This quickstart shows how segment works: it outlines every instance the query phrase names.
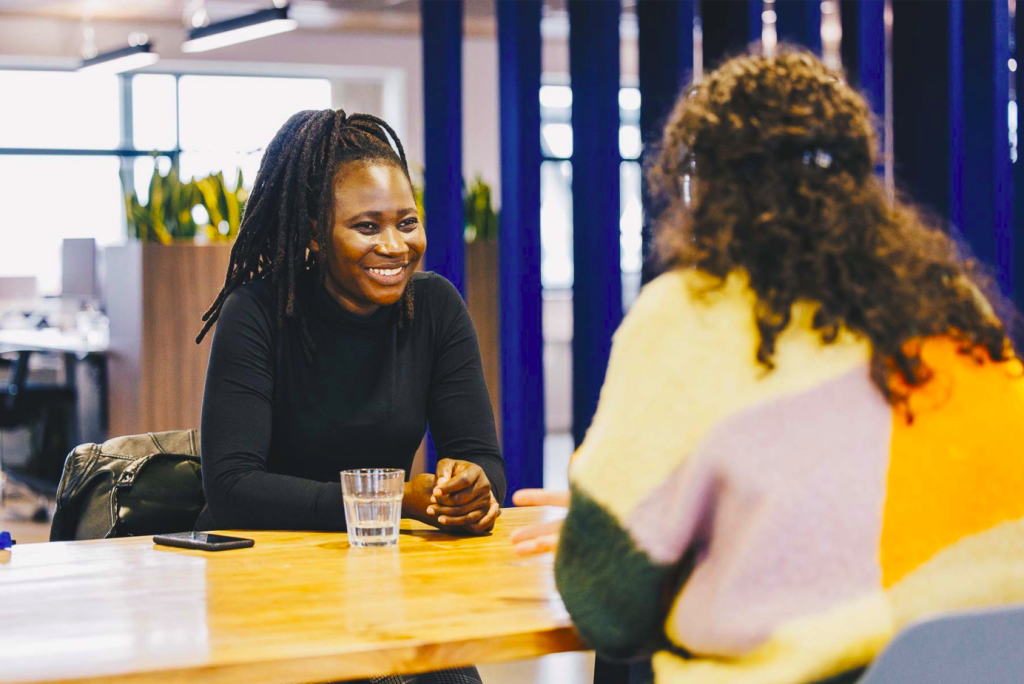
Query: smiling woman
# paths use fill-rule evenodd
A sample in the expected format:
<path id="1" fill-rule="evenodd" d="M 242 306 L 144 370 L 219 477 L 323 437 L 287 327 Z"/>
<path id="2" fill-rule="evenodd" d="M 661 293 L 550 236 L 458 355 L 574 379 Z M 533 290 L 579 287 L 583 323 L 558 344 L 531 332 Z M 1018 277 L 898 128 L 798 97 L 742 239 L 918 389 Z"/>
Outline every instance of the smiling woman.
<path id="1" fill-rule="evenodd" d="M 493 527 L 505 489 L 505 476 L 472 321 L 456 289 L 439 275 L 416 272 L 428 242 L 416 208 L 403 148 L 388 125 L 375 117 L 327 110 L 299 112 L 282 127 L 264 155 L 240 228 L 223 289 L 207 313 L 200 339 L 216 321 L 202 413 L 203 476 L 208 504 L 198 523 L 199 528 L 345 529 L 339 471 L 364 467 L 402 468 L 408 473 L 428 422 L 441 458 L 436 472 L 420 475 L 406 483 L 402 514 L 452 531 L 483 535 Z"/>
<path id="2" fill-rule="evenodd" d="M 494 525 L 505 490 L 505 474 L 473 324 L 458 291 L 440 276 L 416 271 L 428 243 L 416 207 L 403 147 L 388 124 L 372 116 L 326 110 L 300 112 L 289 119 L 267 148 L 247 204 L 222 291 L 206 314 L 200 340 L 216 321 L 203 404 L 201 440 L 203 480 L 207 504 L 197 523 L 197 529 L 342 530 L 346 527 L 339 471 L 357 468 L 402 468 L 408 475 L 428 422 L 440 457 L 436 471 L 406 481 L 401 514 L 456 533 L 487 534 Z M 471 668 L 420 677 L 415 682 L 480 682 L 475 670 Z"/>

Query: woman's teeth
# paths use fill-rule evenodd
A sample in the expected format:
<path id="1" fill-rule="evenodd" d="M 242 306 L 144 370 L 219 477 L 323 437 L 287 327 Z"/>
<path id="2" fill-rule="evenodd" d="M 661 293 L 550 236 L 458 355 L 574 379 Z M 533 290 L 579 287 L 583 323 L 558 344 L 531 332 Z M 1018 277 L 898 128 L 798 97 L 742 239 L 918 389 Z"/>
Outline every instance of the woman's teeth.
<path id="1" fill-rule="evenodd" d="M 388 269 L 372 268 L 368 269 L 373 273 L 384 276 L 389 277 L 394 276 L 399 274 L 403 271 L 404 267 L 397 267 L 399 268 Z"/>

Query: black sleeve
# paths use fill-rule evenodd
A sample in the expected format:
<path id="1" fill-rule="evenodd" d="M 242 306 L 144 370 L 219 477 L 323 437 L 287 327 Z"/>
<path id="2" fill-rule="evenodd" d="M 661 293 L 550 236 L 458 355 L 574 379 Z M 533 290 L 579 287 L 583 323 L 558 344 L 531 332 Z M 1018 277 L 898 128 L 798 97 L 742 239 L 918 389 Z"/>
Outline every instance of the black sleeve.
<path id="1" fill-rule="evenodd" d="M 438 306 L 438 317 L 433 369 L 430 381 L 427 415 L 432 437 L 439 457 L 468 461 L 479 465 L 487 475 L 494 495 L 500 504 L 504 501 L 506 486 L 505 466 L 498 443 L 493 412 L 484 378 L 478 340 L 467 307 L 454 287 L 439 275 L 431 278 L 431 307 Z"/>
<path id="2" fill-rule="evenodd" d="M 345 528 L 341 491 L 337 483 L 325 483 L 267 472 L 272 425 L 276 327 L 271 307 L 264 304 L 244 286 L 232 293 L 225 301 L 219 317 L 213 339 L 206 380 L 201 419 L 201 455 L 203 482 L 208 508 L 216 527 L 222 529 L 274 529 L 341 530 Z"/>

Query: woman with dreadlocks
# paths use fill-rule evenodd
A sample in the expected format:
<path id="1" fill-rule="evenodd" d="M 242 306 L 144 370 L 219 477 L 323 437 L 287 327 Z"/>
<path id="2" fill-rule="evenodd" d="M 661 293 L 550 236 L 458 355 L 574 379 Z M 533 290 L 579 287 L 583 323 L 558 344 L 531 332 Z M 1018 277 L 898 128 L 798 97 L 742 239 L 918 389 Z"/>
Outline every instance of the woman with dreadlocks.
<path id="1" fill-rule="evenodd" d="M 207 313 L 198 341 L 217 323 L 210 356 L 202 413 L 203 479 L 207 502 L 197 528 L 342 530 L 345 526 L 339 471 L 363 467 L 410 468 L 428 422 L 440 457 L 436 472 L 419 475 L 406 483 L 402 515 L 448 530 L 481 535 L 493 528 L 505 490 L 505 476 L 474 329 L 465 305 L 454 287 L 439 275 L 416 272 L 428 242 L 417 211 L 403 146 L 387 123 L 373 116 L 325 110 L 299 112 L 286 122 L 265 151 L 232 253 L 223 289 Z"/>

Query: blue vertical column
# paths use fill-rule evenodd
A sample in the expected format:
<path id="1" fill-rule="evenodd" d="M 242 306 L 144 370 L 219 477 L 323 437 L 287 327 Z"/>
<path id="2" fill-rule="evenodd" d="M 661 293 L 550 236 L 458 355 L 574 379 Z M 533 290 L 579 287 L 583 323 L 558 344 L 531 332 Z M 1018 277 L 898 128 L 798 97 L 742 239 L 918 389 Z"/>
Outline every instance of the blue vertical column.
<path id="1" fill-rule="evenodd" d="M 641 136 L 644 146 L 642 161 L 646 164 L 649 150 L 661 140 L 663 127 L 681 90 L 692 76 L 694 51 L 693 34 L 696 5 L 695 0 L 679 0 L 671 3 L 660 0 L 638 0 L 636 11 L 638 20 L 639 76 L 639 87 L 641 94 L 640 119 Z M 657 212 L 648 191 L 646 177 L 642 180 L 643 194 L 643 262 L 642 283 L 649 282 L 655 275 L 655 261 L 652 257 L 653 225 Z"/>
<path id="2" fill-rule="evenodd" d="M 821 5 L 820 0 L 776 0 L 774 7 L 776 14 L 776 29 L 779 42 L 786 42 L 804 47 L 820 56 L 822 52 L 821 29 Z"/>
<path id="3" fill-rule="evenodd" d="M 703 57 L 703 67 L 705 71 L 712 70 L 727 58 L 744 53 L 751 42 L 761 41 L 763 0 L 699 0 L 699 17 L 702 29 Z"/>
<path id="4" fill-rule="evenodd" d="M 892 135 L 886 124 L 887 109 L 885 4 L 884 0 L 841 0 L 840 11 L 842 25 L 841 58 L 850 84 L 861 91 L 867 100 L 878 122 L 878 139 L 882 154 L 876 172 L 881 176 L 886 174 L 886 161 L 887 137 Z"/>
<path id="5" fill-rule="evenodd" d="M 842 26 L 841 57 L 850 83 L 862 91 L 867 98 L 876 116 L 883 117 L 885 112 L 885 0 L 841 0 L 840 7 Z"/>
<path id="6" fill-rule="evenodd" d="M 428 238 L 427 264 L 430 269 L 448 279 L 465 297 L 465 265 L 464 220 L 462 197 L 462 62 L 463 0 L 431 0 L 420 3 L 423 56 L 424 113 L 425 148 L 424 199 L 425 222 Z"/>
<path id="7" fill-rule="evenodd" d="M 1019 106 L 1022 99 L 1019 94 L 1021 82 L 1020 74 L 1024 73 L 1019 65 L 1016 70 L 1017 78 L 1016 84 L 1017 138 L 1016 160 L 1013 164 L 1013 187 L 1014 199 L 1013 242 L 1012 246 L 1014 282 L 1013 296 L 1018 311 L 1024 306 L 1024 158 L 1024 147 L 1021 143 L 1021 134 Z M 1013 26 L 1013 57 L 1017 63 L 1024 61 L 1024 52 L 1018 47 L 1024 36 L 1024 7 L 1019 7 L 1015 14 Z M 1024 343 L 1024 339 L 1017 339 L 1019 350 Z"/>
<path id="8" fill-rule="evenodd" d="M 977 258 L 994 271 L 1003 293 L 1014 294 L 1013 179 L 1008 128 L 1010 29 L 1007 3 L 955 0 L 940 3 L 893 0 L 893 89 L 895 174 L 913 198 L 950 223 L 951 230 L 963 237 Z"/>
<path id="9" fill-rule="evenodd" d="M 954 66 L 959 63 L 960 71 L 950 69 L 957 80 L 952 92 L 953 118 L 952 126 L 953 162 L 951 219 L 969 243 L 976 257 L 993 269 L 1001 289 L 1006 295 L 1013 292 L 1012 216 L 1013 212 L 1012 179 L 1008 122 L 1009 74 L 1008 70 L 1010 25 L 1008 3 L 999 1 L 989 2 L 954 0 L 951 4 L 953 34 L 951 40 Z"/>
<path id="10" fill-rule="evenodd" d="M 917 0 L 893 0 L 892 53 L 893 82 L 892 89 L 894 166 L 898 185 L 906 190 L 912 199 L 942 219 L 949 221 L 952 165 L 952 125 L 951 92 L 954 80 L 951 75 L 953 64 L 950 6 L 948 2 L 921 2 Z"/>
<path id="11" fill-rule="evenodd" d="M 541 77 L 541 0 L 498 0 L 497 11 L 499 63 L 501 153 L 501 225 L 499 261 L 501 328 L 501 391 L 502 433 L 509 497 L 518 489 L 543 486 L 543 455 L 545 428 L 543 353 L 540 219 L 540 171 L 541 159 L 539 94 Z"/>
<path id="12" fill-rule="evenodd" d="M 447 278 L 465 298 L 465 266 L 464 211 L 462 196 L 462 59 L 463 0 L 429 0 L 421 3 L 421 36 L 423 51 L 424 119 L 425 142 L 424 199 L 425 224 L 428 238 L 427 268 Z M 436 469 L 437 455 L 428 431 L 427 444 L 427 470 L 432 473 Z"/>
<path id="13" fill-rule="evenodd" d="M 573 226 L 574 281 L 573 296 L 574 328 L 572 347 L 573 355 L 573 435 L 577 445 L 581 443 L 595 411 L 610 353 L 612 336 L 622 317 L 619 210 L 620 189 L 618 136 L 619 124 L 619 34 L 620 6 L 618 0 L 568 0 L 570 30 L 570 76 L 573 92 Z"/>

